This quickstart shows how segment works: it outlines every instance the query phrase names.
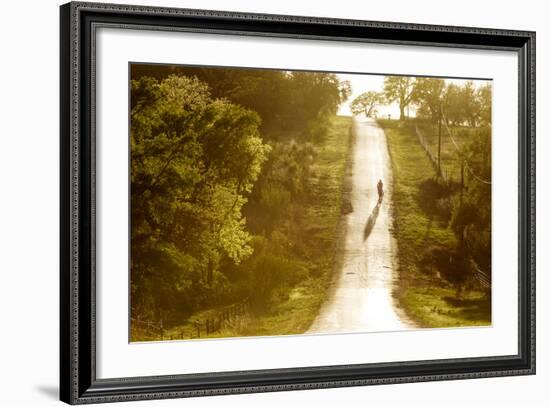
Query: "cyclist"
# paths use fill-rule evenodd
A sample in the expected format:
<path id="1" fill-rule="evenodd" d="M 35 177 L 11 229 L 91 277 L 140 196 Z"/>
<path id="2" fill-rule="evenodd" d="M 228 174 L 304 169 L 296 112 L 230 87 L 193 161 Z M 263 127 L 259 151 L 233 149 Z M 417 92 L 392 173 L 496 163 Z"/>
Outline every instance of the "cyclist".
<path id="1" fill-rule="evenodd" d="M 377 184 L 377 188 L 379 199 L 379 201 L 381 201 L 383 197 L 384 193 L 383 188 L 383 183 L 381 179 L 380 179 Z"/>

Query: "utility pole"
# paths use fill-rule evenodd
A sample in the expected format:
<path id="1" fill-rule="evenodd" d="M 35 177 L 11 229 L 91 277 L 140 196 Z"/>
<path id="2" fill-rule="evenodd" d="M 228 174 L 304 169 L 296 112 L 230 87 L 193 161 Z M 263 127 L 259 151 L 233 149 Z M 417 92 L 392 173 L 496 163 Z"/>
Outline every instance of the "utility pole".
<path id="1" fill-rule="evenodd" d="M 442 107 L 440 102 L 439 106 L 438 125 L 438 176 L 441 175 L 441 140 L 442 120 Z"/>
<path id="2" fill-rule="evenodd" d="M 460 207 L 462 207 L 463 199 L 464 180 L 464 159 L 462 159 L 461 162 L 461 176 L 460 195 Z"/>
<path id="3" fill-rule="evenodd" d="M 464 180 L 464 159 L 462 156 L 461 163 L 461 173 L 460 194 L 460 207 L 459 211 L 461 212 L 462 210 L 463 200 Z M 464 227 L 462 224 L 461 228 L 460 233 L 459 239 L 460 237 L 460 247 L 462 247 L 464 240 Z"/>

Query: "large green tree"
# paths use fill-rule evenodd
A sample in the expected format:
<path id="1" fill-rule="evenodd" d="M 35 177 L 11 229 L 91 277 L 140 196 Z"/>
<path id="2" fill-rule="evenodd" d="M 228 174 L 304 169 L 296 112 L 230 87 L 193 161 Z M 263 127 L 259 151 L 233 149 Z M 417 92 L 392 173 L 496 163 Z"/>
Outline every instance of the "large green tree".
<path id="1" fill-rule="evenodd" d="M 190 308 L 215 293 L 216 275 L 221 258 L 228 258 L 237 263 L 251 254 L 250 239 L 241 210 L 268 154 L 270 148 L 263 143 L 258 130 L 260 119 L 256 113 L 224 100 L 210 98 L 207 85 L 194 78 L 172 75 L 160 81 L 146 76 L 131 82 L 131 253 L 132 313 L 138 315 L 170 309 L 176 304 L 183 304 Z"/>
<path id="2" fill-rule="evenodd" d="M 132 314 L 158 319 L 160 311 L 180 319 L 195 312 L 248 298 L 258 294 L 253 282 L 259 279 L 267 283 L 273 279 L 257 257 L 268 257 L 281 247 L 290 247 L 280 237 L 293 235 L 300 227 L 300 220 L 307 203 L 311 173 L 318 143 L 326 135 L 339 104 L 352 93 L 349 84 L 328 73 L 246 69 L 169 66 L 132 65 L 131 114 L 132 172 L 132 236 Z M 269 301 L 268 294 L 262 293 L 263 301 Z M 286 264 L 289 272 L 298 268 Z M 289 276 L 285 281 L 295 281 Z M 259 245 L 264 240 L 269 244 Z"/>

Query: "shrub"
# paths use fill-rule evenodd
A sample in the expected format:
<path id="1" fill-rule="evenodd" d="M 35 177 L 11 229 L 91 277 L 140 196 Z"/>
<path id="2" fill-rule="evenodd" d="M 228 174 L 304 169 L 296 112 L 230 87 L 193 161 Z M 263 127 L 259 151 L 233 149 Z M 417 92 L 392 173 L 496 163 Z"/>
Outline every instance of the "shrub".
<path id="1" fill-rule="evenodd" d="M 263 187 L 260 193 L 260 204 L 264 210 L 266 218 L 271 218 L 271 222 L 276 222 L 284 213 L 290 203 L 291 197 L 290 192 L 280 185 L 273 184 L 269 184 Z"/>
<path id="2" fill-rule="evenodd" d="M 464 252 L 458 249 L 438 245 L 427 248 L 423 254 L 420 263 L 424 266 L 423 270 L 429 274 L 440 276 L 458 289 L 468 280 L 471 275 L 471 267 L 470 263 L 467 259 Z"/>

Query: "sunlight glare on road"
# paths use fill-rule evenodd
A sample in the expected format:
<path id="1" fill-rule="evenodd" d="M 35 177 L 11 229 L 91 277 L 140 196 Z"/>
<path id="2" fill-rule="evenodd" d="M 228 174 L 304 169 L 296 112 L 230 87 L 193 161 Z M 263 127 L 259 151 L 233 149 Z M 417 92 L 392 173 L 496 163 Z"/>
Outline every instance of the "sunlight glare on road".
<path id="1" fill-rule="evenodd" d="M 395 268 L 396 244 L 390 232 L 391 219 L 391 169 L 385 134 L 373 119 L 355 118 L 354 122 L 356 139 L 354 144 L 351 184 L 351 200 L 353 211 L 346 215 L 345 241 L 343 245 L 341 269 L 336 271 L 338 276 L 334 282 L 330 295 L 308 333 L 392 331 L 412 328 L 413 324 L 404 315 L 395 302 L 392 295 L 397 277 Z M 379 202 L 376 184 L 381 179 L 385 185 L 383 201 Z"/>

